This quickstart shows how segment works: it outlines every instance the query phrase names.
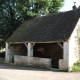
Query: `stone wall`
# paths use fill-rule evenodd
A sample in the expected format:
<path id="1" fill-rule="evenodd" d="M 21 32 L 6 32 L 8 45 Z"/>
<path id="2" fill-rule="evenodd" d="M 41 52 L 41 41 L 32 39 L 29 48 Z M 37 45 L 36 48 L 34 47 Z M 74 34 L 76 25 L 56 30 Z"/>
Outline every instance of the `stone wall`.
<path id="1" fill-rule="evenodd" d="M 74 64 L 75 63 L 79 60 L 79 40 L 78 42 L 79 38 L 78 33 L 78 29 L 80 26 L 77 24 L 75 29 L 74 29 L 73 33 L 70 38 L 69 41 L 69 70 L 71 70 L 71 68 Z"/>
<path id="2" fill-rule="evenodd" d="M 69 58 L 69 42 L 67 41 L 65 41 L 63 45 L 63 59 L 59 59 L 59 69 L 62 70 L 68 70 Z"/>
<path id="3" fill-rule="evenodd" d="M 14 58 L 14 64 L 19 65 L 25 65 L 26 67 L 26 65 L 35 67 L 46 68 L 50 68 L 51 66 L 51 59 L 43 58 L 32 57 L 22 56 L 15 55 Z"/>
<path id="4" fill-rule="evenodd" d="M 64 48 L 63 53 L 63 59 L 60 59 L 59 62 L 59 69 L 62 70 L 66 70 L 70 71 L 72 67 L 74 64 L 75 63 L 79 60 L 79 44 L 78 39 L 79 41 L 78 32 L 78 28 L 80 27 L 78 23 L 75 28 L 68 41 L 65 41 L 63 45 L 63 50 Z"/>

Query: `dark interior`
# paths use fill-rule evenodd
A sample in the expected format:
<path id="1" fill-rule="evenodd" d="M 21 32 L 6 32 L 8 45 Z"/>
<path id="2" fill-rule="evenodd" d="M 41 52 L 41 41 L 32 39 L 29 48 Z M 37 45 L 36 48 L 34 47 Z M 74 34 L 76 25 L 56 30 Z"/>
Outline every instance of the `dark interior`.
<path id="1" fill-rule="evenodd" d="M 50 58 L 52 60 L 51 64 L 52 68 L 58 68 L 59 66 L 59 59 L 63 59 L 63 49 L 56 43 L 38 43 L 34 45 L 33 53 L 33 57 L 47 58 Z M 63 43 L 60 44 L 63 45 Z"/>

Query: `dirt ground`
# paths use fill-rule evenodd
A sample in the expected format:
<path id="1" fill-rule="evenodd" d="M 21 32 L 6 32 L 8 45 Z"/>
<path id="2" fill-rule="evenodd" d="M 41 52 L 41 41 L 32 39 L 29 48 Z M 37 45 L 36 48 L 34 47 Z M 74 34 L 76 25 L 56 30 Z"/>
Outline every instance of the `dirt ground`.
<path id="1" fill-rule="evenodd" d="M 75 73 L 67 72 L 61 72 L 57 71 L 45 70 L 40 69 L 28 68 L 20 66 L 16 66 L 5 64 L 7 65 L 3 64 L 0 64 L 0 80 L 80 80 L 80 72 L 73 72 Z"/>

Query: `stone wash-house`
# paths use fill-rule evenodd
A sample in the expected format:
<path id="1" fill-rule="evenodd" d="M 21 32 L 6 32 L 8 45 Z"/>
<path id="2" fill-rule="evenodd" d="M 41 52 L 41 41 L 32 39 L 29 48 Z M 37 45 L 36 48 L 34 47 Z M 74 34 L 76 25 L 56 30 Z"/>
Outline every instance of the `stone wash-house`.
<path id="1" fill-rule="evenodd" d="M 74 9 L 76 10 L 66 11 L 68 12 L 63 12 L 55 14 L 51 14 L 46 16 L 37 17 L 27 21 L 24 21 L 20 26 L 12 35 L 12 36 L 7 39 L 6 44 L 6 52 L 5 61 L 8 63 L 13 63 L 19 65 L 25 65 L 41 67 L 54 68 L 58 68 L 60 70 L 66 70 L 70 71 L 72 66 L 75 65 L 73 64 L 79 60 L 79 54 L 78 47 L 79 49 L 78 40 L 78 35 L 80 24 L 80 9 Z"/>

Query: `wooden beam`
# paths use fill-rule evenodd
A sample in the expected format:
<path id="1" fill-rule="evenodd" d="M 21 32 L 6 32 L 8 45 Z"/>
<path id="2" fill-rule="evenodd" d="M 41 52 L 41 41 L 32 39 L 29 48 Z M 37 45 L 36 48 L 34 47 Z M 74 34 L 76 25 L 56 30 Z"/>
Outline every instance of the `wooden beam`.
<path id="1" fill-rule="evenodd" d="M 33 48 L 36 43 L 33 43 L 31 47 L 32 50 Z"/>
<path id="2" fill-rule="evenodd" d="M 33 49 L 33 48 L 36 43 L 34 43 L 31 45 L 31 49 Z M 28 44 L 24 43 L 24 44 L 28 50 Z"/>
<path id="3" fill-rule="evenodd" d="M 8 48 L 10 48 L 11 44 L 8 44 Z"/>
<path id="4" fill-rule="evenodd" d="M 4 43 L 15 44 L 21 44 L 26 43 L 24 44 L 29 43 L 52 43 L 61 42 L 65 42 L 63 41 L 49 41 L 45 42 L 39 41 L 37 42 L 33 41 L 35 42 L 29 41 L 25 41 L 27 42 L 6 42 Z"/>
<path id="5" fill-rule="evenodd" d="M 57 43 L 63 50 L 63 46 L 58 42 Z"/>
<path id="6" fill-rule="evenodd" d="M 24 43 L 24 44 L 28 50 L 28 44 Z"/>

